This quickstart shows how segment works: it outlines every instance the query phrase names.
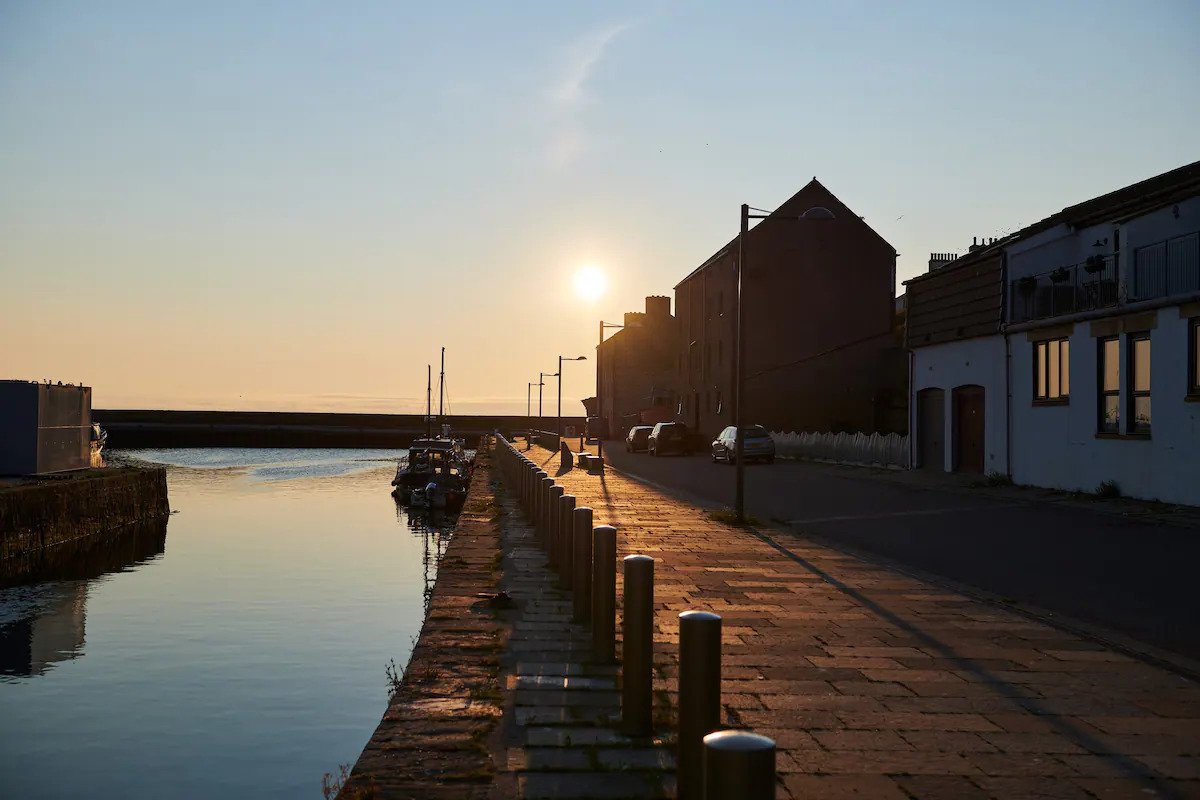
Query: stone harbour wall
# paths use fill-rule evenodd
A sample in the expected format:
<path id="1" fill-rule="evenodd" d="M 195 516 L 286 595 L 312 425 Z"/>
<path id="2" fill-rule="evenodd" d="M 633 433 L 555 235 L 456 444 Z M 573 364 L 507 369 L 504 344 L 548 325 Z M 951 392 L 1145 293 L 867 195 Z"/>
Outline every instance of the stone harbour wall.
<path id="1" fill-rule="evenodd" d="M 19 581 L 44 561 L 46 549 L 82 538 L 119 530 L 122 526 L 169 515 L 166 472 L 163 468 L 112 467 L 0 489 L 0 582 Z"/>
<path id="2" fill-rule="evenodd" d="M 511 633 L 511 625 L 502 618 L 503 599 L 497 602 L 502 549 L 489 444 L 479 448 L 467 500 L 440 566 L 427 617 L 400 686 L 338 796 L 343 800 L 366 798 L 481 798 L 494 797 L 496 774 L 492 752 L 496 745 L 503 700 L 499 661 Z"/>

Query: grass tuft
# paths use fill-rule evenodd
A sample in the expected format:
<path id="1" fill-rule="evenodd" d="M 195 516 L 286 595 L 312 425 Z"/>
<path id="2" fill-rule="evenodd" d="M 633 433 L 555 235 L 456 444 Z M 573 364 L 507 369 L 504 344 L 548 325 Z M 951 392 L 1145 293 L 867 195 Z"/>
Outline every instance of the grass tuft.
<path id="1" fill-rule="evenodd" d="M 727 508 L 710 512 L 708 516 L 712 520 L 733 526 L 757 526 L 761 524 L 759 518 L 752 514 L 745 514 L 743 520 L 739 521 L 734 510 Z"/>

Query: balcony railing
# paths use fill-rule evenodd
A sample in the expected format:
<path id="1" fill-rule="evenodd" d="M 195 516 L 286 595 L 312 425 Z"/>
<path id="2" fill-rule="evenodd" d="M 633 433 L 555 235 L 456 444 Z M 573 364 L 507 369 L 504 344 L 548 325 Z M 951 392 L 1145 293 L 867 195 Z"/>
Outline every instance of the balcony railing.
<path id="1" fill-rule="evenodd" d="M 1134 301 L 1153 299 L 1200 291 L 1200 231 L 1134 249 L 1133 266 L 1127 289 L 1128 299 Z"/>
<path id="2" fill-rule="evenodd" d="M 1062 266 L 1050 271 L 1013 280 L 1010 285 L 1011 321 L 1020 322 L 1059 316 L 1117 305 L 1119 297 L 1119 281 L 1117 259 L 1112 255 L 1093 257 L 1083 262 Z"/>

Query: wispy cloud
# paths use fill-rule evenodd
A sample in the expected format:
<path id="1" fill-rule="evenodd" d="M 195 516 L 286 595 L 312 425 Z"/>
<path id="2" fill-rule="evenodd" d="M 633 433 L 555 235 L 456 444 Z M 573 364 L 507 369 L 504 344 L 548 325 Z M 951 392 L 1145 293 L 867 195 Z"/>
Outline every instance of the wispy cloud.
<path id="1" fill-rule="evenodd" d="M 612 42 L 630 27 L 630 23 L 607 24 L 576 39 L 564 48 L 560 72 L 549 92 L 550 109 L 554 117 L 546 150 L 546 158 L 553 167 L 562 168 L 573 162 L 586 150 L 587 135 L 579 115 L 589 99 L 586 85 Z"/>

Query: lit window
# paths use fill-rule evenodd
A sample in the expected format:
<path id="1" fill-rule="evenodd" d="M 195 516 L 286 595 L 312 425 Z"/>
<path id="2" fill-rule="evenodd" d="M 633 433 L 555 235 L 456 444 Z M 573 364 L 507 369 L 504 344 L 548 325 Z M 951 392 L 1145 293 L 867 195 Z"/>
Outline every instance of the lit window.
<path id="1" fill-rule="evenodd" d="M 1034 360 L 1035 376 L 1034 399 L 1038 401 L 1066 401 L 1069 397 L 1069 340 L 1064 338 L 1035 343 L 1035 359 Z"/>
<path id="2" fill-rule="evenodd" d="M 1099 366 L 1100 382 L 1099 405 L 1099 428 L 1100 432 L 1119 433 L 1120 413 L 1119 393 L 1120 389 L 1120 373 L 1119 340 L 1115 337 L 1099 340 Z"/>
<path id="3" fill-rule="evenodd" d="M 1129 371 L 1131 383 L 1130 390 L 1130 432 L 1149 433 L 1151 429 L 1151 342 L 1148 334 L 1129 337 Z"/>

